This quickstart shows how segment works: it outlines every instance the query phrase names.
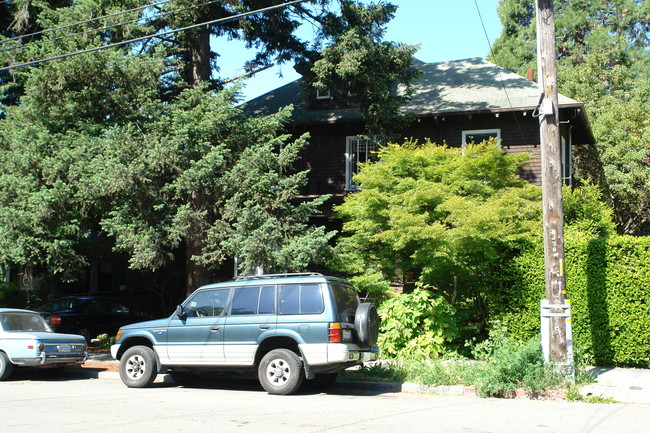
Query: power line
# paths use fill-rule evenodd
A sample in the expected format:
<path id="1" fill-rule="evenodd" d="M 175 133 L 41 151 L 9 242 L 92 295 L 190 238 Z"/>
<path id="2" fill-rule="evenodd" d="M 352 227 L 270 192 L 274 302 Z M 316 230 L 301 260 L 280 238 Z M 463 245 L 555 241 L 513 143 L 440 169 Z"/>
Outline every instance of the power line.
<path id="1" fill-rule="evenodd" d="M 135 38 L 120 42 L 92 48 L 43 59 L 12 65 L 6 67 L 0 68 L 0 72 L 26 66 L 34 65 L 49 61 L 56 60 L 82 54 L 120 46 L 135 42 L 141 41 L 152 38 L 164 36 L 204 26 L 226 22 L 245 17 L 304 2 L 309 0 L 295 0 L 289 2 L 271 6 L 256 10 L 238 14 L 228 17 L 208 21 L 193 25 L 141 37 Z"/>
<path id="2" fill-rule="evenodd" d="M 501 73 L 501 68 L 497 66 L 498 67 L 497 72 L 498 72 L 500 81 L 512 113 L 519 132 L 521 138 L 523 143 L 526 141 L 521 127 L 517 118 L 514 113 L 514 109 L 505 84 L 503 77 Z M 477 12 L 489 47 L 489 51 L 492 56 L 494 56 L 494 52 L 492 46 L 492 44 L 490 40 L 479 8 L 477 0 L 474 0 Z"/>
<path id="3" fill-rule="evenodd" d="M 50 39 L 43 39 L 20 45 L 16 45 L 6 48 L 0 49 L 0 52 L 24 48 L 31 45 L 36 45 L 47 42 L 52 42 L 76 36 L 84 35 L 134 23 L 139 22 L 141 18 L 136 19 L 94 29 L 87 30 L 80 32 L 65 35 Z M 180 12 L 197 8 L 221 1 L 222 0 L 212 0 L 204 3 L 183 8 L 162 13 L 153 18 L 157 19 Z M 85 22 L 81 22 L 70 25 L 77 25 Z"/>
<path id="4" fill-rule="evenodd" d="M 28 34 L 5 39 L 3 39 L 0 43 L 4 43 L 24 38 L 43 34 L 58 30 L 64 29 L 82 24 L 98 21 L 107 18 L 122 15 L 127 13 L 136 11 L 159 5 L 170 1 L 172 0 L 163 0 L 156 3 L 149 4 L 135 8 L 103 16 L 98 17 L 83 21 L 77 22 L 62 26 L 43 30 L 41 31 Z"/>

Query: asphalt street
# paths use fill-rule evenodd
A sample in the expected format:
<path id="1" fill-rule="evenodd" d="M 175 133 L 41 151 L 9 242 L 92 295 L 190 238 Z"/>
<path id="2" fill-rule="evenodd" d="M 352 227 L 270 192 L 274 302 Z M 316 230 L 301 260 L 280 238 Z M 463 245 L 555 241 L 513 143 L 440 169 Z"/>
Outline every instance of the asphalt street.
<path id="1" fill-rule="evenodd" d="M 594 404 L 553 401 L 486 399 L 472 397 L 431 395 L 403 392 L 368 391 L 337 389 L 323 393 L 305 391 L 291 396 L 277 396 L 266 394 L 254 380 L 206 381 L 194 387 L 182 387 L 170 382 L 158 382 L 148 389 L 129 389 L 118 379 L 93 379 L 74 371 L 56 379 L 21 372 L 8 380 L 0 383 L 0 408 L 1 430 L 14 433 L 43 431 L 64 432 L 136 432 L 141 433 L 167 431 L 182 432 L 308 432 L 461 432 L 465 433 L 556 432 L 578 433 L 645 432 L 650 424 L 650 404 Z"/>

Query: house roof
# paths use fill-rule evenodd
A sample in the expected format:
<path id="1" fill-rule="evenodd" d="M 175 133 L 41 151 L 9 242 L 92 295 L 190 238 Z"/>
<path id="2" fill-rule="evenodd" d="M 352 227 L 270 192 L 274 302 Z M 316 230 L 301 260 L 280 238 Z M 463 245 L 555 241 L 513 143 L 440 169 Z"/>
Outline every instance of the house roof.
<path id="1" fill-rule="evenodd" d="M 410 100 L 402 106 L 402 110 L 420 116 L 488 112 L 523 111 L 533 110 L 538 104 L 540 93 L 538 84 L 480 58 L 471 58 L 462 60 L 434 63 L 426 63 L 415 59 L 415 66 L 424 72 L 422 77 L 412 83 L 415 92 Z M 261 115 L 275 113 L 282 107 L 293 104 L 294 110 L 292 117 L 292 123 L 310 123 L 333 122 L 344 120 L 362 120 L 362 114 L 355 108 L 308 109 L 306 93 L 300 79 L 290 83 L 249 101 L 242 106 L 248 114 Z M 579 109 L 583 132 L 590 136 L 589 127 L 580 102 L 559 94 L 559 105 L 561 109 L 574 107 Z"/>

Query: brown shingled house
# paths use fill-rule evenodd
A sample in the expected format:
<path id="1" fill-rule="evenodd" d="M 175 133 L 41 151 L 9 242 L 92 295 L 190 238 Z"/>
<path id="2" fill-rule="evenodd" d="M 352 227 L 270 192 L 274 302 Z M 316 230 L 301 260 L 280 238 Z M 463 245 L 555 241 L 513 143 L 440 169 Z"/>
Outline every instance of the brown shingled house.
<path id="1" fill-rule="evenodd" d="M 401 109 L 415 115 L 416 119 L 405 133 L 405 137 L 420 139 L 429 138 L 434 142 L 459 147 L 470 141 L 478 142 L 491 135 L 497 138 L 506 153 L 529 152 L 533 159 L 521 172 L 522 177 L 535 184 L 541 184 L 539 122 L 534 113 L 539 101 L 540 91 L 537 84 L 480 58 L 462 60 L 437 63 L 415 63 L 424 73 L 422 78 L 414 82 L 415 94 Z M 289 128 L 294 134 L 311 133 L 310 145 L 302 154 L 302 169 L 310 169 L 310 178 L 307 195 L 334 194 L 337 198 L 356 188 L 351 179 L 359 161 L 364 161 L 375 146 L 358 139 L 357 135 L 364 132 L 364 120 L 358 110 L 348 107 L 339 108 L 327 91 L 308 90 L 297 80 L 248 102 L 243 107 L 248 114 L 269 114 L 286 105 L 294 104 L 294 111 Z M 573 146 L 592 144 L 594 140 L 582 104 L 560 94 L 559 101 L 561 127 L 564 183 L 570 184 L 572 176 L 571 154 Z"/>

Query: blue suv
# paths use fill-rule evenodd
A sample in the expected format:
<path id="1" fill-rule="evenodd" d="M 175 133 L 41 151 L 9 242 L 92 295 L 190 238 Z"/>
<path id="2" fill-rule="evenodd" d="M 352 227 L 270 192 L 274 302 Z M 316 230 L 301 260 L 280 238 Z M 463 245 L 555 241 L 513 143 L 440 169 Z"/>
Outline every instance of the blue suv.
<path id="1" fill-rule="evenodd" d="M 356 290 L 350 283 L 343 279 L 316 274 L 284 274 L 246 277 L 230 282 L 207 285 L 199 288 L 184 301 L 169 318 L 123 326 L 118 332 L 115 345 L 111 347 L 112 356 L 120 361 L 120 377 L 128 387 L 146 387 L 152 383 L 158 373 L 167 372 L 176 382 L 185 383 L 195 379 L 203 372 L 228 370 L 235 371 L 256 370 L 262 387 L 271 394 L 291 394 L 299 388 L 305 379 L 312 384 L 327 385 L 335 380 L 339 371 L 377 359 L 379 351 L 376 345 L 378 333 L 379 320 L 375 306 L 371 303 L 360 303 Z"/>

